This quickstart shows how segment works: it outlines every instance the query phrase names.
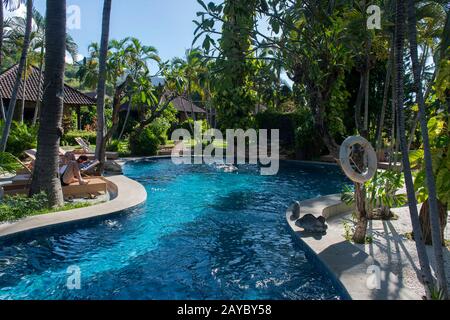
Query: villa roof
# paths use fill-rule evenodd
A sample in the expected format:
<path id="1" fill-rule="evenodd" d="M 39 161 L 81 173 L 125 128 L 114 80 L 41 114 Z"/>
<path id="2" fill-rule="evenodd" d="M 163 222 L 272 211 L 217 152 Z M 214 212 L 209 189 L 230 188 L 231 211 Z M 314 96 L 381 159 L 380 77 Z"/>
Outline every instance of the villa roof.
<path id="1" fill-rule="evenodd" d="M 194 103 L 183 97 L 176 97 L 172 102 L 173 105 L 175 109 L 181 112 L 182 112 L 192 113 L 192 109 L 195 113 L 199 114 L 203 114 L 207 112 L 203 109 L 194 104 Z"/>
<path id="2" fill-rule="evenodd" d="M 25 96 L 25 101 L 36 102 L 40 95 L 41 97 L 44 80 L 42 76 L 39 86 L 39 69 L 33 66 L 27 76 L 27 80 Z M 64 104 L 69 105 L 91 106 L 96 104 L 95 100 L 83 93 L 65 84 L 64 85 Z M 1 94 L 4 99 L 11 99 L 12 93 L 18 70 L 18 66 L 17 64 L 3 72 L 0 76 L 0 90 Z M 20 86 L 17 97 L 18 101 L 23 99 L 23 86 Z"/>

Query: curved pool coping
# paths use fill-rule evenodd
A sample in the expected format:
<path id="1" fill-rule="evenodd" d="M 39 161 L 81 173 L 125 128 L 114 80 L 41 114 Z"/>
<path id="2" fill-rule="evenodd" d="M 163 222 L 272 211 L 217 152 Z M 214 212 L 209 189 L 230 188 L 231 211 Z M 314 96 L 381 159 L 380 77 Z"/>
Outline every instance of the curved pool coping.
<path id="1" fill-rule="evenodd" d="M 143 185 L 122 175 L 112 176 L 107 178 L 108 186 L 108 190 L 112 196 L 112 200 L 104 203 L 83 208 L 47 214 L 28 217 L 16 222 L 0 225 L 0 239 L 5 238 L 30 231 L 55 226 L 92 219 L 98 217 L 106 216 L 139 206 L 147 200 L 147 193 Z"/>
<path id="2" fill-rule="evenodd" d="M 303 249 L 322 265 L 339 289 L 352 300 L 421 300 L 421 297 L 408 288 L 404 287 L 397 276 L 392 271 L 389 265 L 383 265 L 371 256 L 344 239 L 342 235 L 342 228 L 329 228 L 325 236 L 316 236 L 306 233 L 295 224 L 296 220 L 292 218 L 292 212 L 293 206 L 290 206 L 286 212 L 286 220 L 293 235 Z M 349 209 L 338 200 L 338 195 L 331 195 L 300 202 L 302 214 L 310 213 L 316 216 L 323 215 L 327 220 L 329 225 L 336 219 L 349 213 Z M 370 289 L 367 285 L 368 276 L 372 274 L 368 271 L 374 266 L 380 266 L 380 289 Z"/>

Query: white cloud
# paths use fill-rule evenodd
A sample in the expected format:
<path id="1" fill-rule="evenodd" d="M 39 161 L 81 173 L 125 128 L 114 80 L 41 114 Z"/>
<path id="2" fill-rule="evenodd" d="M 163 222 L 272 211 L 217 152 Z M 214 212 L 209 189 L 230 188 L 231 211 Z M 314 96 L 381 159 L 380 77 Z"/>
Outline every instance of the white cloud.
<path id="1" fill-rule="evenodd" d="M 4 9 L 4 18 L 6 21 L 6 19 L 18 16 L 25 18 L 26 16 L 26 7 L 24 4 L 20 4 L 19 8 L 17 10 L 11 11 L 7 8 Z"/>
<path id="2" fill-rule="evenodd" d="M 73 64 L 74 62 L 74 61 L 70 55 L 71 54 L 66 53 L 65 62 L 68 64 Z M 78 62 L 84 59 L 84 56 L 80 54 L 77 54 L 76 58 L 76 62 Z"/>

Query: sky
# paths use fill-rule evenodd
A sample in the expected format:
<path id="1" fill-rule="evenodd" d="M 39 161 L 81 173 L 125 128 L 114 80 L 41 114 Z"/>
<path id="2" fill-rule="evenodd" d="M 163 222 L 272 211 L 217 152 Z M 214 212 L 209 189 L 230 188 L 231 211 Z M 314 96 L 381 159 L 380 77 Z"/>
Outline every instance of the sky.
<path id="1" fill-rule="evenodd" d="M 196 13 L 202 9 L 196 0 L 113 0 L 110 33 L 110 39 L 120 39 L 130 36 L 140 39 L 143 44 L 153 46 L 157 48 L 162 59 L 169 60 L 175 57 L 184 57 L 186 49 L 191 48 L 195 26 L 192 20 L 196 19 Z M 89 43 L 100 41 L 101 33 L 101 24 L 103 5 L 103 0 L 67 0 L 67 6 L 77 5 L 80 9 L 80 29 L 71 29 L 67 31 L 79 46 L 79 51 L 82 56 L 87 56 Z M 45 16 L 45 0 L 35 0 L 35 7 Z M 17 12 L 8 14 L 25 14 L 24 4 Z"/>
<path id="2" fill-rule="evenodd" d="M 122 39 L 130 36 L 138 38 L 143 44 L 156 47 L 163 61 L 170 60 L 175 57 L 184 57 L 186 50 L 191 48 L 196 26 L 192 21 L 197 19 L 196 13 L 203 9 L 196 0 L 112 0 L 112 6 L 110 32 L 110 39 Z M 103 5 L 103 0 L 67 0 L 68 12 L 68 21 L 72 18 L 70 6 L 77 6 L 80 11 L 80 29 L 69 28 L 68 32 L 74 39 L 77 44 L 80 55 L 78 61 L 88 54 L 88 46 L 93 42 L 100 42 Z M 34 0 L 34 7 L 45 17 L 45 6 L 46 0 Z M 24 4 L 16 12 L 5 12 L 5 18 L 15 15 L 25 16 L 26 12 Z M 156 64 L 150 63 L 152 73 L 158 71 Z M 293 84 L 283 72 L 282 77 L 288 84 Z M 71 63 L 71 58 L 67 55 L 66 62 Z M 201 38 L 195 46 L 201 46 Z M 268 23 L 261 22 L 264 29 Z"/>

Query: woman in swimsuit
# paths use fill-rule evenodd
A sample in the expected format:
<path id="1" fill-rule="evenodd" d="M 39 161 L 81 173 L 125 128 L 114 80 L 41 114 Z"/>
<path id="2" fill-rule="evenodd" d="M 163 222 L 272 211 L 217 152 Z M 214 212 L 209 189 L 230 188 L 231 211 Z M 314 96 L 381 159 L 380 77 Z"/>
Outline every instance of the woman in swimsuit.
<path id="1" fill-rule="evenodd" d="M 65 160 L 66 164 L 61 168 L 60 173 L 60 177 L 62 186 L 67 186 L 74 182 L 78 181 L 80 185 L 85 185 L 89 183 L 86 181 L 82 178 L 80 169 L 80 165 L 88 161 L 88 158 L 85 156 L 80 156 L 76 161 L 75 154 L 68 152 L 65 156 Z"/>

